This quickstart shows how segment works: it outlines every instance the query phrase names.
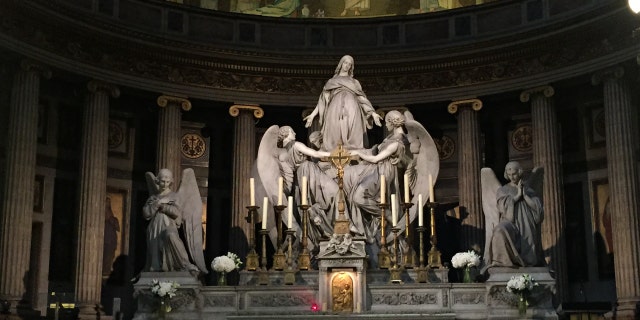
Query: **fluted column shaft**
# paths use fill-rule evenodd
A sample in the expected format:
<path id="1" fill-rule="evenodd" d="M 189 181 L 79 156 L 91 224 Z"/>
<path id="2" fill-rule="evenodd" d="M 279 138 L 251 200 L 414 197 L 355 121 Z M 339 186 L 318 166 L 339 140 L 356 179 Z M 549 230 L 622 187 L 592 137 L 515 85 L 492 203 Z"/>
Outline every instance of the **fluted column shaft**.
<path id="1" fill-rule="evenodd" d="M 256 106 L 235 105 L 230 107 L 229 111 L 232 116 L 236 118 L 234 128 L 233 144 L 234 148 L 233 153 L 232 215 L 231 224 L 231 230 L 229 234 L 229 251 L 236 253 L 243 259 L 248 251 L 248 241 L 251 230 L 245 218 L 247 215 L 247 211 L 246 207 L 250 205 L 250 194 L 249 179 L 251 176 L 251 170 L 255 157 L 256 148 L 255 119 L 263 117 L 263 110 Z M 260 205 L 261 201 L 256 200 L 256 204 Z"/>
<path id="2" fill-rule="evenodd" d="M 623 77 L 624 69 L 617 67 L 605 70 L 595 75 L 592 80 L 596 85 L 602 82 L 604 99 L 606 138 L 606 146 L 610 195 L 611 218 L 613 230 L 614 262 L 617 300 L 618 304 L 617 314 L 619 319 L 635 319 L 638 315 L 635 310 L 640 300 L 640 246 L 640 218 L 638 168 L 638 140 L 633 107 L 629 89 Z"/>
<path id="3" fill-rule="evenodd" d="M 31 242 L 33 199 L 33 191 L 36 168 L 37 130 L 40 78 L 44 71 L 45 76 L 50 77 L 50 72 L 30 62 L 23 61 L 20 70 L 15 73 L 9 109 L 9 118 L 8 122 L 4 189 L 2 196 L 2 209 L 0 221 L 0 299 L 10 301 L 11 312 L 15 313 L 18 303 L 22 299 L 27 290 L 24 279 L 29 269 Z"/>
<path id="4" fill-rule="evenodd" d="M 549 85 L 524 91 L 520 97 L 522 102 L 531 101 L 531 106 L 533 137 L 533 160 L 534 166 L 544 168 L 543 182 L 543 195 L 542 193 L 544 217 L 541 228 L 542 243 L 546 258 L 551 268 L 555 272 L 556 286 L 556 297 L 561 301 L 565 301 L 565 294 L 568 289 L 566 251 L 566 245 L 564 234 L 566 219 L 564 208 L 564 197 L 562 163 L 562 155 L 560 147 L 560 136 L 553 98 L 554 90 Z"/>
<path id="5" fill-rule="evenodd" d="M 97 81 L 91 81 L 88 85 L 89 92 L 86 99 L 83 117 L 83 132 L 81 144 L 81 152 L 79 182 L 79 199 L 77 225 L 77 242 L 75 284 L 75 297 L 80 311 L 79 318 L 84 319 L 96 319 L 100 311 L 101 286 L 102 278 L 102 254 L 104 238 L 104 218 L 107 178 L 109 103 L 109 95 L 116 97 L 120 94 L 117 88 Z"/>
<path id="6" fill-rule="evenodd" d="M 449 113 L 457 113 L 459 154 L 458 165 L 459 205 L 460 205 L 462 221 L 462 241 L 461 245 L 463 250 L 476 249 L 481 249 L 484 244 L 484 231 L 485 225 L 480 194 L 481 146 L 480 138 L 481 134 L 478 116 L 478 112 L 482 107 L 482 102 L 477 99 L 453 101 L 448 108 Z"/>
<path id="7" fill-rule="evenodd" d="M 156 172 L 164 168 L 170 169 L 174 176 L 174 187 L 179 186 L 181 175 L 181 147 L 180 143 L 181 135 L 181 108 L 186 111 L 191 110 L 191 103 L 184 97 L 171 96 L 163 95 L 158 98 L 157 102 L 160 107 L 158 118 L 157 145 Z"/>

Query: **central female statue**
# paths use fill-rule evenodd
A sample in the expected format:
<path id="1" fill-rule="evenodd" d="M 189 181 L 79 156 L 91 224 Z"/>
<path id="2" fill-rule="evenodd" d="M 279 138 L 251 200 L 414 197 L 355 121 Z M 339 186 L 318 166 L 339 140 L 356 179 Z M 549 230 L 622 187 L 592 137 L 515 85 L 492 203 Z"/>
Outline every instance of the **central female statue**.
<path id="1" fill-rule="evenodd" d="M 320 96 L 316 107 L 310 115 L 304 118 L 306 122 L 306 127 L 310 127 L 315 117 L 318 116 L 323 142 L 321 150 L 332 151 L 340 144 L 348 150 L 356 150 L 368 147 L 367 129 L 371 129 L 374 122 L 379 127 L 381 117 L 377 114 L 363 91 L 359 81 L 353 78 L 354 62 L 352 56 L 346 55 L 341 58 L 332 78 L 327 81 Z"/>

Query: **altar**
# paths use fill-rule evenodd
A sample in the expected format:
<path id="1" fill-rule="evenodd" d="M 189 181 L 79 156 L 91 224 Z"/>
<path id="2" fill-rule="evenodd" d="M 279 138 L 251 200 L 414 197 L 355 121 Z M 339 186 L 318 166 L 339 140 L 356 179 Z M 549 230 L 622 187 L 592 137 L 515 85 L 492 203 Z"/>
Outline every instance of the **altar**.
<path id="1" fill-rule="evenodd" d="M 183 172 L 182 184 L 176 194 L 171 191 L 172 175 L 166 168 L 159 171 L 157 179 L 147 173 L 149 186 L 157 185 L 143 212 L 152 220 L 148 235 L 152 245 L 145 271 L 162 270 L 166 272 L 143 272 L 135 286 L 138 308 L 134 319 L 246 319 L 287 318 L 466 319 L 558 318 L 552 303 L 555 281 L 543 264 L 539 225 L 542 219 L 541 201 L 534 187 L 542 184 L 523 181 L 520 163 L 508 162 L 504 175 L 510 182 L 502 187 L 492 171 L 483 169 L 483 210 L 487 221 L 484 260 L 478 255 L 483 248 L 457 253 L 451 260 L 451 266 L 465 270 L 464 283 L 449 281 L 449 261 L 443 261 L 439 247 L 435 213 L 438 206 L 434 190 L 440 166 L 437 146 L 425 128 L 406 110 L 375 111 L 353 75 L 353 58 L 345 55 L 340 61 L 333 77 L 327 82 L 313 112 L 303 119 L 309 128 L 317 116 L 321 129 L 309 134 L 309 145 L 296 141 L 296 132 L 289 126 L 272 126 L 263 134 L 252 174 L 247 214 L 249 251 L 241 257 L 230 252 L 213 260 L 209 270 L 202 255 L 201 229 L 198 223 L 202 209 L 195 179 L 188 169 Z M 388 136 L 369 149 L 367 130 L 383 122 Z M 200 279 L 211 270 L 218 272 L 218 286 L 203 286 Z M 227 286 L 225 274 L 241 269 L 239 285 Z M 182 222 L 187 241 L 184 246 L 176 232 Z M 470 268 L 481 269 L 481 277 L 470 277 Z M 535 169 L 531 179 L 542 176 Z M 268 246 L 276 252 L 268 255 Z"/>
<path id="2" fill-rule="evenodd" d="M 550 301 L 555 288 L 555 282 L 545 268 L 531 268 L 503 273 L 484 283 L 450 283 L 447 278 L 448 268 L 430 270 L 430 283 L 418 283 L 416 270 L 408 269 L 401 273 L 403 283 L 391 283 L 389 272 L 385 270 L 369 270 L 360 278 L 364 283 L 361 292 L 351 291 L 354 309 L 345 311 L 344 304 L 336 305 L 335 300 L 344 292 L 334 290 L 331 281 L 340 275 L 340 268 L 330 274 L 319 271 L 297 271 L 295 284 L 285 286 L 282 272 L 269 272 L 269 285 L 257 285 L 257 272 L 241 271 L 241 284 L 234 286 L 203 286 L 196 283 L 186 274 L 175 273 L 165 274 L 144 273 L 135 286 L 135 292 L 138 303 L 138 310 L 134 319 L 158 319 L 158 301 L 148 289 L 153 278 L 171 279 L 182 282 L 177 295 L 171 299 L 172 311 L 164 315 L 165 319 L 301 319 L 315 318 L 348 319 L 461 319 L 559 319 Z M 520 317 L 518 313 L 516 297 L 505 291 L 508 278 L 517 273 L 527 272 L 535 276 L 539 284 L 533 294 L 526 316 Z M 350 270 L 346 272 L 357 281 L 357 273 Z"/>

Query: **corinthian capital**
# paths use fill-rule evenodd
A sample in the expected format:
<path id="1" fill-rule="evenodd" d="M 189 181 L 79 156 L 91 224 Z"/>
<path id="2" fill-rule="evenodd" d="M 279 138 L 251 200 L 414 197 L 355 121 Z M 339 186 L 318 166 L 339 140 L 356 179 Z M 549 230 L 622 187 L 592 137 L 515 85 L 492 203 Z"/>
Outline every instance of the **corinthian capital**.
<path id="1" fill-rule="evenodd" d="M 473 99 L 468 99 L 452 101 L 448 106 L 448 112 L 452 114 L 455 114 L 460 106 L 470 106 L 474 111 L 478 111 L 482 109 L 483 105 L 482 101 L 476 98 L 471 98 Z"/>
<path id="2" fill-rule="evenodd" d="M 50 68 L 36 61 L 29 59 L 23 59 L 20 63 L 20 67 L 23 71 L 30 72 L 35 72 L 40 74 L 40 76 L 46 79 L 50 79 L 52 75 Z"/>
<path id="3" fill-rule="evenodd" d="M 614 66 L 595 72 L 591 79 L 592 85 L 598 85 L 604 81 L 608 79 L 619 79 L 623 77 L 625 72 L 623 67 L 619 66 Z"/>
<path id="4" fill-rule="evenodd" d="M 553 96 L 555 92 L 553 88 L 554 87 L 552 87 L 548 85 L 544 85 L 546 86 L 542 86 L 529 89 L 523 91 L 520 95 L 520 101 L 523 102 L 528 102 L 530 99 L 531 95 L 539 94 L 543 94 L 545 97 L 549 98 Z"/>
<path id="5" fill-rule="evenodd" d="M 253 114 L 256 119 L 260 119 L 264 116 L 264 112 L 262 108 L 257 105 L 241 105 L 237 104 L 232 106 L 229 109 L 229 114 L 233 117 L 237 117 L 240 113 L 241 110 L 246 110 L 253 111 Z"/>
<path id="6" fill-rule="evenodd" d="M 111 95 L 111 97 L 115 98 L 119 97 L 120 93 L 120 91 L 118 87 L 112 84 L 97 80 L 92 80 L 88 82 L 87 87 L 90 92 L 95 93 L 101 91 Z"/>
<path id="7" fill-rule="evenodd" d="M 192 106 L 191 103 L 186 96 L 164 95 L 162 95 L 157 98 L 157 102 L 158 106 L 163 107 L 165 107 L 170 104 L 174 104 L 178 105 L 183 109 L 181 110 L 187 111 L 191 110 Z"/>

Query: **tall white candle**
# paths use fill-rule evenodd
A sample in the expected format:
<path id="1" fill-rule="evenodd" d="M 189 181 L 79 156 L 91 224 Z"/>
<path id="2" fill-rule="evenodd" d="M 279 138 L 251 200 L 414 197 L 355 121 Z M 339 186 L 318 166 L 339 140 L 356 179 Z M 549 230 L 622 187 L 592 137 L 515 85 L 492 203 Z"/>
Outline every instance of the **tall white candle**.
<path id="1" fill-rule="evenodd" d="M 283 190 L 283 186 L 284 180 L 283 182 L 283 177 L 279 177 L 278 180 L 278 205 L 282 205 Z"/>
<path id="2" fill-rule="evenodd" d="M 301 203 L 303 205 L 307 205 L 307 184 L 308 186 L 307 176 L 303 176 L 302 178 L 302 182 Z"/>
<path id="3" fill-rule="evenodd" d="M 384 175 L 380 175 L 380 202 L 381 204 L 385 204 L 386 202 L 386 192 L 385 194 L 386 188 L 386 182 L 385 177 Z"/>
<path id="4" fill-rule="evenodd" d="M 406 174 L 404 176 L 404 195 L 405 203 L 409 203 L 410 202 L 409 183 L 409 176 L 410 175 Z"/>
<path id="5" fill-rule="evenodd" d="M 396 228 L 397 222 L 396 196 L 395 194 L 391 194 L 391 199 L 392 217 L 392 226 Z"/>
<path id="6" fill-rule="evenodd" d="M 263 207 L 262 218 L 262 222 L 261 226 L 264 231 L 266 228 L 267 220 L 267 216 L 268 208 L 267 210 L 268 204 L 268 197 L 264 197 L 263 200 Z"/>
<path id="7" fill-rule="evenodd" d="M 255 206 L 255 183 L 254 178 L 250 178 L 250 204 L 251 206 Z"/>
<path id="8" fill-rule="evenodd" d="M 433 178 L 431 174 L 429 174 L 429 194 L 430 202 L 435 202 L 434 189 Z"/>
<path id="9" fill-rule="evenodd" d="M 293 209 L 293 198 L 294 197 L 290 196 L 288 198 L 288 215 L 287 224 L 288 228 L 292 228 Z"/>
<path id="10" fill-rule="evenodd" d="M 418 197 L 418 202 L 419 224 L 418 222 L 419 227 L 423 227 L 423 201 L 422 194 L 419 194 Z"/>

